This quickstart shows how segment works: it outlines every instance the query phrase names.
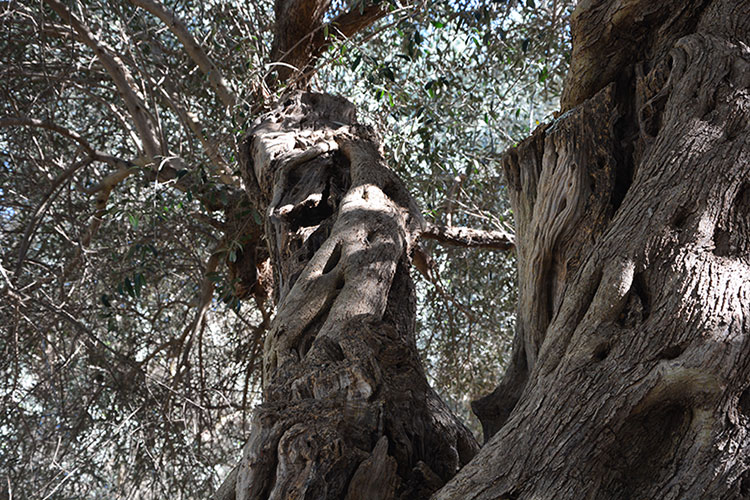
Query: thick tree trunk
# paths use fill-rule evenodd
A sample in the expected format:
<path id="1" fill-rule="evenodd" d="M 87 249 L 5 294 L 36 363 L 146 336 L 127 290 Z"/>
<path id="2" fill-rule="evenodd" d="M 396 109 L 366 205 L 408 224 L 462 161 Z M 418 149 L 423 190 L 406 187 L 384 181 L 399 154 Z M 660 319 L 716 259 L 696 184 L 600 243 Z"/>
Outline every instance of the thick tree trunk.
<path id="1" fill-rule="evenodd" d="M 495 393 L 474 404 L 489 440 L 474 460 L 434 497 L 440 499 L 750 499 L 750 39 L 750 3 L 744 0 L 685 1 L 581 0 L 573 19 L 574 49 L 569 83 L 563 98 L 563 114 L 507 154 L 504 161 L 516 219 L 520 298 L 513 362 Z"/>
<path id="2" fill-rule="evenodd" d="M 416 294 L 409 274 L 410 255 L 423 223 L 419 212 L 401 182 L 384 164 L 372 131 L 356 124 L 353 106 L 343 99 L 310 93 L 297 95 L 257 124 L 246 139 L 245 184 L 266 215 L 265 229 L 273 265 L 278 309 L 264 345 L 264 402 L 255 412 L 251 434 L 236 476 L 237 499 L 347 498 L 352 499 L 427 498 L 473 457 L 478 447 L 470 432 L 457 421 L 427 383 L 419 361 L 414 335 Z"/>

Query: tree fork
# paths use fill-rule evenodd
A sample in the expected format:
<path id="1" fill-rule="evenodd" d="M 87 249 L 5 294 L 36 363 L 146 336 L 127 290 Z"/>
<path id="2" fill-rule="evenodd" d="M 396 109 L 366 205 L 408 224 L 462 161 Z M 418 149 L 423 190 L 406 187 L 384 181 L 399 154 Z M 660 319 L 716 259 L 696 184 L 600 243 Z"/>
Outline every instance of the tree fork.
<path id="1" fill-rule="evenodd" d="M 415 344 L 415 292 L 409 273 L 410 255 L 423 224 L 419 210 L 397 176 L 385 166 L 373 131 L 356 123 L 354 107 L 343 99 L 321 94 L 303 93 L 290 98 L 254 126 L 245 141 L 244 178 L 251 196 L 266 215 L 265 230 L 275 275 L 277 314 L 268 332 L 264 348 L 264 402 L 254 413 L 251 433 L 237 473 L 236 499 L 339 498 L 427 498 L 473 457 L 478 447 L 472 435 L 451 413 L 426 382 Z"/>

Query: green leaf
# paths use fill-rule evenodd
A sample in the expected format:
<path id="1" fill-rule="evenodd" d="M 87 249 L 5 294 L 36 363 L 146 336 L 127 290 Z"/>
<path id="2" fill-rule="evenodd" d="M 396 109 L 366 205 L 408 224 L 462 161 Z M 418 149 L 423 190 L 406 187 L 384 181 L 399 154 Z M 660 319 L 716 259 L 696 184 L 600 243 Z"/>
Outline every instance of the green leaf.
<path id="1" fill-rule="evenodd" d="M 125 292 L 133 298 L 136 298 L 136 294 L 131 281 L 130 278 L 126 278 L 123 283 L 123 285 Z"/>
<path id="2" fill-rule="evenodd" d="M 444 27 L 446 25 L 442 22 L 438 21 L 433 21 L 432 24 L 435 28 L 440 29 Z"/>
<path id="3" fill-rule="evenodd" d="M 548 71 L 547 67 L 545 67 L 540 71 L 539 75 L 538 80 L 541 84 L 542 83 L 548 78 Z"/>
<path id="4" fill-rule="evenodd" d="M 141 289 L 145 286 L 146 282 L 146 281 L 142 273 L 139 273 L 135 275 L 134 280 L 134 289 L 137 296 L 140 296 Z"/>
<path id="5" fill-rule="evenodd" d="M 130 223 L 134 230 L 137 230 L 139 221 L 139 217 L 133 214 L 128 214 L 128 218 L 130 222 Z"/>
<path id="6" fill-rule="evenodd" d="M 229 253 L 229 261 L 233 263 L 237 261 L 237 255 L 236 250 L 232 249 Z"/>

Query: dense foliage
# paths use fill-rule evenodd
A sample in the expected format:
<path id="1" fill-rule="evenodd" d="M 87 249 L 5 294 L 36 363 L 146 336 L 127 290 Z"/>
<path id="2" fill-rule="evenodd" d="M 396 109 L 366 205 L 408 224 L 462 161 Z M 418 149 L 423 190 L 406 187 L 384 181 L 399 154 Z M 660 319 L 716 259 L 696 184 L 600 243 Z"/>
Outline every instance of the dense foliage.
<path id="1" fill-rule="evenodd" d="M 247 126 L 286 89 L 269 87 L 272 5 L 267 2 L 117 2 L 108 0 L 11 2 L 0 5 L 0 270 L 0 491 L 28 498 L 205 498 L 233 463 L 246 436 L 249 411 L 258 397 L 263 333 L 273 312 L 270 299 L 243 289 L 235 269 L 249 251 L 247 234 L 257 234 L 261 216 L 243 205 L 236 144 Z M 435 2 L 425 7 L 393 5 L 391 14 L 352 39 L 342 40 L 331 27 L 328 47 L 311 82 L 312 89 L 344 95 L 357 104 L 362 120 L 375 126 L 382 136 L 388 160 L 418 199 L 427 218 L 439 224 L 489 228 L 509 228 L 512 223 L 497 159 L 502 151 L 526 135 L 555 108 L 566 67 L 567 23 L 571 1 L 520 2 Z M 494 386 L 503 367 L 513 326 L 514 270 L 512 254 L 445 247 L 423 243 L 434 262 L 429 279 L 420 278 L 419 342 L 428 373 L 443 397 L 467 419 L 468 402 Z M 152 4 L 178 17 L 215 67 L 207 71 L 198 66 L 172 28 L 143 7 Z M 215 77 L 220 72 L 231 93 L 220 95 Z M 128 90 L 142 107 L 128 106 Z M 335 4 L 331 11 L 360 7 Z M 149 126 L 138 125 L 141 112 Z"/>

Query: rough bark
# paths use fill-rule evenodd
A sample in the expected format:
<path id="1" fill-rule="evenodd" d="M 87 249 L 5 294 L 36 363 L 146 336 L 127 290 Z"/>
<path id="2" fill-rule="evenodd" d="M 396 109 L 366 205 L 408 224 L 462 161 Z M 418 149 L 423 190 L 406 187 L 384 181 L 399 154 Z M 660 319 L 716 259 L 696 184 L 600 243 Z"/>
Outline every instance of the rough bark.
<path id="1" fill-rule="evenodd" d="M 308 72 L 330 42 L 329 35 L 346 39 L 369 26 L 387 14 L 389 6 L 384 2 L 353 4 L 352 11 L 344 11 L 328 22 L 325 21 L 326 14 L 330 14 L 331 0 L 275 0 L 274 7 L 276 23 L 273 42 L 270 55 L 276 70 L 269 78 L 269 87 L 274 88 L 279 82 L 296 83 L 303 87 L 307 82 Z"/>
<path id="2" fill-rule="evenodd" d="M 245 142 L 244 180 L 252 197 L 266 215 L 265 232 L 273 267 L 278 308 L 264 345 L 264 403 L 255 411 L 251 432 L 237 474 L 236 499 L 348 498 L 353 499 L 427 498 L 474 455 L 478 446 L 469 431 L 453 416 L 426 382 L 415 345 L 415 292 L 409 273 L 410 255 L 423 223 L 415 204 L 397 177 L 384 164 L 373 131 L 356 123 L 354 108 L 345 100 L 325 95 L 305 93 L 294 96 L 255 125 Z"/>
<path id="3" fill-rule="evenodd" d="M 649 2 L 644 0 L 580 1 L 573 18 L 574 49 L 570 77 L 562 102 L 564 113 L 505 155 L 504 162 L 515 215 L 520 288 L 518 323 L 511 366 L 497 391 L 474 404 L 489 440 L 474 460 L 436 495 L 435 499 L 636 499 L 750 499 L 750 195 L 750 2 L 733 0 Z"/>

